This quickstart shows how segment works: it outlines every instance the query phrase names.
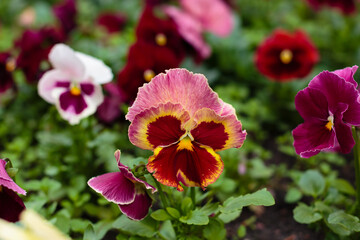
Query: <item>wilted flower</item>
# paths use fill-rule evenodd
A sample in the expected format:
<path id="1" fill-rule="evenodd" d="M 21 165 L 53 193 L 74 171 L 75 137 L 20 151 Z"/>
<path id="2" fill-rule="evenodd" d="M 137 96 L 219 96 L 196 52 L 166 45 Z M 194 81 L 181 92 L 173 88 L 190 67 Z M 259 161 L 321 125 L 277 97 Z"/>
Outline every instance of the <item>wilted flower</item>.
<path id="1" fill-rule="evenodd" d="M 109 33 L 113 33 L 120 32 L 122 31 L 126 23 L 126 17 L 120 13 L 103 12 L 105 13 L 101 13 L 97 18 L 97 24 L 104 27 Z"/>
<path id="2" fill-rule="evenodd" d="M 109 201 L 118 204 L 120 210 L 130 218 L 134 220 L 140 220 L 146 217 L 150 208 L 152 204 L 152 200 L 145 189 L 151 189 L 152 193 L 156 192 L 156 188 L 144 181 L 135 177 L 127 166 L 123 165 L 120 161 L 120 157 L 121 153 L 119 149 L 115 152 L 115 156 L 120 172 L 116 172 L 104 174 L 96 177 L 91 178 L 87 184 L 97 192 L 101 194 Z"/>
<path id="3" fill-rule="evenodd" d="M 160 48 L 156 47 L 151 44 L 141 41 L 137 41 L 129 50 L 128 60 L 126 65 L 119 73 L 117 82 L 119 87 L 125 94 L 125 99 L 127 103 L 132 103 L 135 99 L 139 87 L 140 87 L 145 83 L 151 81 L 152 78 L 159 73 L 163 72 L 168 69 L 178 67 L 180 63 L 179 59 L 176 56 L 173 51 L 168 48 Z"/>
<path id="4" fill-rule="evenodd" d="M 59 20 L 61 25 L 61 28 L 65 35 L 69 34 L 76 26 L 76 15 L 77 13 L 76 4 L 75 0 L 63 0 L 65 1 L 61 3 L 55 6 L 54 5 L 53 11 L 56 16 Z"/>
<path id="5" fill-rule="evenodd" d="M 271 35 L 258 47 L 255 58 L 255 62 L 258 69 L 261 73 L 270 78 L 279 81 L 288 81 L 295 78 L 301 78 L 308 75 L 319 58 L 318 53 L 315 47 L 308 37 L 301 31 L 297 31 L 293 34 L 290 33 L 283 30 L 277 30 Z"/>
<path id="6" fill-rule="evenodd" d="M 324 6 L 328 6 L 332 7 L 337 8 L 344 14 L 351 14 L 355 12 L 356 11 L 356 7 L 355 0 L 307 0 L 307 1 L 311 6 L 313 8 L 316 10 L 318 10 L 322 7 Z"/>
<path id="7" fill-rule="evenodd" d="M 24 72 L 27 82 L 32 83 L 36 82 L 40 78 L 43 73 L 42 69 L 40 69 L 40 64 L 45 60 L 47 60 L 47 57 L 51 49 L 55 44 L 63 41 L 64 37 L 62 33 L 53 28 L 43 28 L 39 30 L 28 30 L 24 31 L 20 39 L 16 41 L 15 45 L 19 48 L 20 52 L 18 57 L 16 61 L 16 66 Z"/>
<path id="8" fill-rule="evenodd" d="M 55 240 L 70 240 L 70 238 L 62 233 L 52 225 L 32 210 L 25 210 L 21 213 L 20 218 L 21 224 L 23 227 L 4 221 L 0 219 L 0 239 L 5 240 L 50 240 L 48 239 Z"/>
<path id="9" fill-rule="evenodd" d="M 54 46 L 49 55 L 49 59 L 54 68 L 43 75 L 38 84 L 38 93 L 43 99 L 52 104 L 55 104 L 61 116 L 72 124 L 77 124 L 82 119 L 94 113 L 99 105 L 102 103 L 104 98 L 100 84 L 106 83 L 112 80 L 113 75 L 110 68 L 105 65 L 102 61 L 87 55 L 79 52 L 75 52 L 70 48 L 63 44 L 58 44 Z"/>
<path id="10" fill-rule="evenodd" d="M 359 92 L 356 88 L 358 83 L 352 78 L 358 67 L 354 65 L 351 69 L 350 67 L 332 72 L 325 71 L 319 74 L 310 82 L 308 87 L 298 93 L 295 98 L 295 104 L 296 108 L 304 120 L 304 123 L 295 128 L 292 133 L 294 138 L 294 146 L 297 154 L 302 157 L 307 158 L 317 154 L 321 151 L 325 151 L 330 150 L 335 151 L 339 151 L 343 153 L 349 153 L 353 147 L 355 143 L 352 135 L 351 126 L 360 126 L 360 104 L 357 100 L 359 96 Z"/>
<path id="11" fill-rule="evenodd" d="M 140 87 L 137 98 L 125 118 L 132 122 L 129 128 L 129 138 L 132 143 L 140 148 L 154 151 L 154 155 L 149 158 L 147 168 L 160 183 L 169 186 L 176 187 L 179 191 L 183 190 L 180 182 L 187 186 L 192 187 L 198 186 L 204 188 L 215 181 L 220 175 L 223 169 L 223 163 L 220 157 L 216 152 L 230 148 L 242 146 L 247 132 L 242 130 L 242 126 L 236 116 L 234 108 L 220 99 L 216 93 L 211 90 L 205 77 L 201 74 L 194 74 L 184 69 L 170 69 L 164 74 L 160 74 L 153 78 L 151 82 Z"/>
<path id="12" fill-rule="evenodd" d="M 16 193 L 26 195 L 26 191 L 19 187 L 10 177 L 7 173 L 5 168 L 6 164 L 6 160 L 0 159 L 0 214 L 0 218 L 11 222 L 15 222 L 19 220 L 19 214 L 25 209 L 25 205 L 21 199 Z"/>
<path id="13" fill-rule="evenodd" d="M 0 52 L 0 94 L 4 92 L 15 85 L 14 84 L 12 73 L 12 72 L 15 68 L 15 61 L 11 56 L 10 54 L 6 52 L 2 52 L 1 54 Z"/>

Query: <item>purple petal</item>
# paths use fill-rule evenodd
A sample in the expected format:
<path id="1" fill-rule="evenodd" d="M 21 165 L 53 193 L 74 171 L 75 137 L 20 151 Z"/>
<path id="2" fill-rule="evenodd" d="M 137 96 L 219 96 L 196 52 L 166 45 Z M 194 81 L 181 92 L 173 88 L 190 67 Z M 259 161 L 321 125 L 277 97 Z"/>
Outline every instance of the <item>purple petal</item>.
<path id="1" fill-rule="evenodd" d="M 15 222 L 19 220 L 19 216 L 21 212 L 25 209 L 25 205 L 21 199 L 16 193 L 9 189 L 5 187 L 4 186 L 0 192 L 0 218 L 4 219 L 11 222 Z"/>
<path id="2" fill-rule="evenodd" d="M 55 83 L 55 87 L 68 88 L 70 87 L 70 81 L 68 80 L 61 80 L 63 81 L 58 81 Z"/>
<path id="3" fill-rule="evenodd" d="M 347 125 L 342 121 L 343 117 L 343 113 L 347 112 L 348 106 L 348 105 L 343 103 L 339 103 L 338 105 L 337 112 L 334 119 L 334 128 L 336 133 L 336 137 L 338 141 L 339 146 L 338 150 L 343 153 L 346 154 L 350 152 L 355 144 L 355 142 L 353 138 L 352 133 L 351 127 Z"/>
<path id="4" fill-rule="evenodd" d="M 324 120 L 326 120 L 329 116 L 327 99 L 321 91 L 308 87 L 303 90 L 299 91 L 295 98 L 295 105 L 297 110 L 304 120 L 305 120 L 309 118 L 316 118 L 314 117 Z"/>
<path id="5" fill-rule="evenodd" d="M 117 204 L 128 204 L 133 202 L 135 197 L 135 185 L 120 172 L 113 173 L 109 173 L 101 175 L 100 176 L 91 178 L 88 182 L 88 185 L 92 188 L 97 192 L 103 195 L 108 201 L 113 202 Z"/>
<path id="6" fill-rule="evenodd" d="M 60 106 L 62 110 L 67 111 L 69 107 L 73 107 L 73 110 L 74 108 L 76 114 L 79 114 L 88 106 L 83 96 L 81 95 L 76 95 L 78 96 L 72 95 L 70 91 L 66 91 L 60 95 L 59 102 L 60 100 Z"/>
<path id="7" fill-rule="evenodd" d="M 92 95 L 95 89 L 94 85 L 91 83 L 80 83 L 80 87 L 82 92 L 83 92 L 87 95 Z"/>
<path id="8" fill-rule="evenodd" d="M 21 188 L 10 178 L 5 169 L 6 161 L 2 159 L 0 159 L 0 186 L 3 186 L 13 191 L 23 195 L 26 195 L 26 191 Z"/>
<path id="9" fill-rule="evenodd" d="M 152 200 L 148 195 L 146 192 L 137 192 L 135 198 L 133 202 L 127 205 L 119 205 L 120 210 L 131 219 L 136 220 L 141 220 L 146 217 L 150 208 L 152 204 Z"/>
<path id="10" fill-rule="evenodd" d="M 321 150 L 329 149 L 334 147 L 335 141 L 335 133 L 333 130 L 329 131 L 325 126 L 327 122 L 316 119 L 311 119 L 295 128 L 292 132 L 294 139 L 294 145 L 296 153 L 305 158 L 315 155 Z"/>
<path id="11" fill-rule="evenodd" d="M 358 68 L 357 64 L 352 67 L 346 67 L 346 68 L 334 71 L 331 73 L 334 73 L 345 80 L 346 81 L 354 85 L 355 88 L 357 88 L 358 84 L 354 79 L 354 77 L 353 77 L 356 72 Z"/>

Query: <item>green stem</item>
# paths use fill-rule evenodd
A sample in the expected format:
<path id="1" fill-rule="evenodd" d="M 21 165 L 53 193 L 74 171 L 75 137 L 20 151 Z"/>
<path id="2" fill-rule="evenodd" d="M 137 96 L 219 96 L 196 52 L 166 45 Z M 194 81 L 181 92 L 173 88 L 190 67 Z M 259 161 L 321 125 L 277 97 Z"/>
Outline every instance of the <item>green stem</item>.
<path id="1" fill-rule="evenodd" d="M 353 149 L 354 155 L 355 171 L 356 191 L 356 198 L 355 209 L 355 213 L 357 216 L 360 212 L 359 213 L 360 205 L 360 141 L 359 130 L 357 127 L 353 127 L 352 129 L 353 135 L 355 141 L 355 145 Z"/>
<path id="2" fill-rule="evenodd" d="M 195 187 L 190 187 L 190 193 L 194 208 L 195 208 L 196 204 L 196 200 Z"/>
<path id="3" fill-rule="evenodd" d="M 160 198 L 162 202 L 164 208 L 166 209 L 168 206 L 168 204 L 164 193 L 161 186 L 157 180 L 152 176 L 154 180 L 158 191 L 160 196 Z"/>

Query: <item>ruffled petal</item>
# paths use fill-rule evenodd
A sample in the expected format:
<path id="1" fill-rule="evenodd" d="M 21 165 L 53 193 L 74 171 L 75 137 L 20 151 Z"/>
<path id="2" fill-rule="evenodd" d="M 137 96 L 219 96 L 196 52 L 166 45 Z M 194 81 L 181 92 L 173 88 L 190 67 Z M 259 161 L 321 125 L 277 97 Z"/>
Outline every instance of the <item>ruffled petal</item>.
<path id="1" fill-rule="evenodd" d="M 316 119 L 313 119 L 301 124 L 292 131 L 294 139 L 294 145 L 296 153 L 305 158 L 315 155 L 322 150 L 329 150 L 335 146 L 335 130 L 328 130 L 325 126 L 327 122 Z"/>
<path id="2" fill-rule="evenodd" d="M 195 128 L 190 132 L 193 137 L 195 142 L 211 147 L 214 151 L 219 151 L 234 147 L 238 148 L 241 147 L 246 137 L 246 131 L 242 129 L 241 121 L 237 120 L 236 115 L 218 116 L 214 111 L 210 109 L 205 108 L 196 112 L 194 118 L 197 124 Z"/>
<path id="3" fill-rule="evenodd" d="M 181 0 L 180 2 L 184 9 L 200 21 L 204 29 L 209 31 L 221 37 L 225 37 L 230 34 L 234 26 L 234 22 L 230 8 L 221 0 L 213 0 L 210 5 L 208 0 Z"/>
<path id="4" fill-rule="evenodd" d="M 5 168 L 6 164 L 6 161 L 2 159 L 0 159 L 0 186 L 3 186 L 17 193 L 24 195 L 26 195 L 26 191 L 19 187 L 12 179 L 7 173 Z"/>
<path id="5" fill-rule="evenodd" d="M 329 111 L 328 104 L 327 100 L 324 94 L 319 90 L 308 87 L 303 90 L 299 91 L 297 95 L 295 97 L 295 105 L 296 109 L 302 117 L 305 120 L 311 118 L 318 118 L 323 120 L 326 121 L 329 115 Z"/>
<path id="6" fill-rule="evenodd" d="M 339 151 L 345 154 L 350 153 L 355 144 L 355 142 L 353 138 L 351 127 L 343 122 L 342 120 L 343 118 L 343 114 L 347 111 L 348 107 L 348 105 L 344 103 L 338 103 L 336 111 L 336 115 L 334 117 L 334 127 L 336 135 L 338 146 L 335 150 Z"/>
<path id="7" fill-rule="evenodd" d="M 202 108 L 208 108 L 212 109 L 217 113 L 222 111 L 223 107 L 219 100 L 218 96 L 209 86 L 206 77 L 201 74 L 194 74 L 184 69 L 170 69 L 164 74 L 159 74 L 152 79 L 150 83 L 144 85 L 143 87 L 139 88 L 137 98 L 126 116 L 127 120 L 133 121 L 136 115 L 148 108 L 157 106 L 160 104 L 165 104 L 169 102 L 173 104 L 180 104 L 190 115 L 191 118 L 196 111 Z"/>
<path id="8" fill-rule="evenodd" d="M 147 166 L 148 171 L 152 173 L 154 172 L 153 176 L 161 183 L 168 186 L 175 187 L 180 191 L 183 191 L 183 187 L 180 184 L 180 182 L 187 186 L 192 187 L 198 186 L 204 188 L 217 180 L 223 170 L 223 163 L 220 157 L 212 148 L 198 144 L 187 139 L 183 139 L 179 144 L 173 145 L 165 148 L 159 147 L 154 150 L 154 155 L 150 157 Z"/>
<path id="9" fill-rule="evenodd" d="M 110 68 L 104 64 L 104 62 L 98 59 L 80 52 L 75 52 L 75 55 L 81 60 L 85 67 L 85 78 L 90 77 L 92 78 L 95 83 L 100 84 L 104 84 L 110 82 L 113 78 L 113 74 Z"/>
<path id="10" fill-rule="evenodd" d="M 355 88 L 357 88 L 358 84 L 354 79 L 354 77 L 353 77 L 356 72 L 359 66 L 355 65 L 351 67 L 347 67 L 343 69 L 333 71 L 332 73 L 334 73 L 340 77 L 345 79 L 345 81 L 349 82 L 354 85 Z"/>
<path id="11" fill-rule="evenodd" d="M 74 51 L 71 48 L 64 44 L 56 44 L 51 50 L 49 54 L 49 60 L 53 66 L 55 68 L 63 71 L 76 78 L 82 79 L 84 77 L 85 71 L 85 67 L 81 60 L 76 56 Z"/>
<path id="12" fill-rule="evenodd" d="M 234 107 L 231 105 L 225 102 L 221 99 L 219 97 L 219 100 L 222 106 L 222 109 L 220 115 L 223 116 L 232 115 L 236 115 L 236 111 Z"/>
<path id="13" fill-rule="evenodd" d="M 125 205 L 119 205 L 120 210 L 128 217 L 133 220 L 141 220 L 147 216 L 149 209 L 150 208 L 152 204 L 152 200 L 145 191 L 141 191 L 136 193 L 134 201 L 132 203 Z"/>
<path id="14" fill-rule="evenodd" d="M 190 119 L 189 114 L 184 110 L 180 104 L 166 103 L 168 104 L 161 104 L 157 107 L 153 107 L 142 112 L 137 115 L 134 120 L 131 124 L 129 128 L 129 138 L 132 143 L 137 146 L 144 149 L 152 150 L 158 146 L 166 146 L 177 142 L 180 138 L 185 132 L 182 125 Z"/>
<path id="15" fill-rule="evenodd" d="M 348 108 L 346 112 L 344 112 L 343 117 L 344 122 L 353 125 L 360 125 L 360 104 L 357 100 L 359 96 L 359 93 L 352 83 L 345 81 L 344 78 L 340 77 L 334 73 L 324 71 L 319 74 L 309 83 L 309 87 L 317 89 L 323 93 L 326 97 L 329 105 L 329 110 L 334 113 L 338 103 L 344 103 L 348 105 Z"/>
<path id="16" fill-rule="evenodd" d="M 53 90 L 56 88 L 60 87 L 65 91 L 68 89 L 63 87 L 62 88 L 62 84 L 69 84 L 70 86 L 70 82 L 73 77 L 68 73 L 64 71 L 58 69 L 55 69 L 48 71 L 43 75 L 39 81 L 38 86 L 38 93 L 42 98 L 48 102 L 53 104 L 56 102 L 56 98 L 54 98 L 53 94 Z"/>
<path id="17" fill-rule="evenodd" d="M 101 175 L 100 176 L 91 178 L 88 182 L 88 185 L 92 188 L 97 192 L 103 195 L 108 201 L 113 202 L 117 204 L 128 204 L 133 202 L 135 197 L 135 184 L 127 178 L 120 172 L 116 172 L 114 173 L 109 173 Z"/>
<path id="18" fill-rule="evenodd" d="M 11 222 L 15 222 L 19 220 L 19 216 L 21 212 L 25 209 L 25 205 L 21 199 L 16 193 L 9 189 L 5 187 L 4 186 L 0 192 L 0 218 Z"/>

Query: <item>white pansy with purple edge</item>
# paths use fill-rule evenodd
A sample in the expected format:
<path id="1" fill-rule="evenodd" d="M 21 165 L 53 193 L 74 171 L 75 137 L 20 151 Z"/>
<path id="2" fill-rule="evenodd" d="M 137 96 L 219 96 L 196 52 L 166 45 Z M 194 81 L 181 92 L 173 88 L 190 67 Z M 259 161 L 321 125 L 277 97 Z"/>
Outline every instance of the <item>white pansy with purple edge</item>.
<path id="1" fill-rule="evenodd" d="M 56 44 L 51 50 L 49 56 L 49 60 L 54 68 L 46 72 L 39 81 L 38 86 L 38 92 L 41 97 L 51 104 L 55 104 L 61 116 L 71 124 L 78 124 L 81 119 L 87 117 L 95 112 L 98 106 L 103 102 L 104 98 L 100 84 L 108 83 L 112 80 L 113 76 L 111 69 L 102 62 L 102 61 L 82 53 L 73 51 L 71 48 L 64 44 Z"/>

